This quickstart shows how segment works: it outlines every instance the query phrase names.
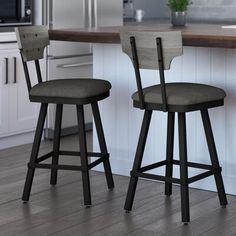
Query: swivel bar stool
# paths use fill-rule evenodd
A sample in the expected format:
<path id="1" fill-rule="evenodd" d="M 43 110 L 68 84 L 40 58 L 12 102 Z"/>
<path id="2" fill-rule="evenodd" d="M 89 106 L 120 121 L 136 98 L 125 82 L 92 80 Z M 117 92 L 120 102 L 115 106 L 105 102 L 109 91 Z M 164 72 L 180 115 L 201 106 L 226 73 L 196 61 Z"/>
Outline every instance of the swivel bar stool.
<path id="1" fill-rule="evenodd" d="M 91 205 L 91 198 L 89 174 L 89 170 L 98 164 L 103 163 L 108 187 L 110 189 L 114 188 L 113 178 L 109 161 L 109 154 L 107 150 L 98 105 L 98 101 L 108 98 L 111 85 L 108 81 L 89 78 L 71 79 L 66 79 L 54 80 L 43 82 L 40 69 L 39 59 L 43 58 L 44 49 L 49 45 L 49 37 L 47 28 L 43 26 L 31 26 L 29 27 L 20 27 L 15 29 L 18 43 L 22 59 L 30 101 L 33 102 L 41 103 L 41 107 L 35 134 L 30 160 L 28 164 L 28 169 L 22 199 L 25 203 L 29 200 L 34 174 L 36 168 L 43 168 L 51 170 L 51 177 L 50 181 L 51 185 L 57 185 L 57 174 L 59 169 L 66 170 L 82 171 L 82 176 L 84 199 L 84 204 L 88 206 Z M 72 104 L 76 105 L 77 111 L 78 124 L 80 147 L 80 152 L 68 151 L 64 151 L 60 150 L 60 141 L 63 104 Z M 48 103 L 56 104 L 56 112 L 53 151 L 40 157 L 38 155 L 45 119 L 47 111 Z M 83 106 L 86 104 L 91 104 L 98 136 L 101 153 L 87 152 L 87 148 L 84 119 L 84 111 Z M 63 155 L 80 156 L 81 160 L 81 166 L 67 165 L 59 165 L 59 155 Z M 28 61 L 35 61 L 35 65 L 38 79 L 38 83 L 32 87 L 29 73 L 27 65 Z M 99 157 L 97 160 L 89 164 L 88 160 L 88 156 Z M 52 156 L 52 164 L 40 163 Z"/>
<path id="2" fill-rule="evenodd" d="M 165 70 L 169 70 L 171 62 L 174 58 L 183 54 L 182 49 L 182 37 L 181 32 L 177 31 L 169 32 L 154 32 L 130 31 L 124 28 L 120 32 L 121 43 L 123 51 L 129 56 L 133 63 L 135 71 L 137 86 L 138 90 L 132 96 L 134 108 L 135 107 L 145 111 L 135 157 L 125 204 L 124 209 L 129 212 L 132 208 L 137 182 L 139 177 L 163 181 L 165 182 L 165 194 L 169 196 L 172 194 L 172 183 L 180 184 L 181 188 L 181 200 L 182 220 L 184 224 L 190 222 L 189 207 L 189 184 L 212 175 L 214 175 L 218 192 L 219 199 L 222 206 L 227 206 L 227 201 L 219 163 L 208 112 L 209 108 L 221 106 L 224 104 L 225 93 L 222 89 L 203 84 L 191 83 L 165 83 Z M 166 160 L 143 167 L 141 165 L 151 118 L 153 111 L 158 111 L 167 112 L 168 116 L 167 129 L 167 145 Z M 186 113 L 192 111 L 200 111 L 204 127 L 207 142 L 211 160 L 211 165 L 188 162 L 187 157 L 186 126 Z M 142 88 L 140 69 L 159 69 L 160 83 L 146 88 Z M 179 154 L 180 160 L 173 160 L 174 128 L 174 123 L 175 113 L 178 113 L 179 149 Z M 146 173 L 148 171 L 162 166 L 166 166 L 166 174 L 163 176 Z M 207 171 L 190 178 L 188 176 L 188 167 L 199 168 Z M 180 179 L 173 177 L 173 165 L 180 165 Z"/>

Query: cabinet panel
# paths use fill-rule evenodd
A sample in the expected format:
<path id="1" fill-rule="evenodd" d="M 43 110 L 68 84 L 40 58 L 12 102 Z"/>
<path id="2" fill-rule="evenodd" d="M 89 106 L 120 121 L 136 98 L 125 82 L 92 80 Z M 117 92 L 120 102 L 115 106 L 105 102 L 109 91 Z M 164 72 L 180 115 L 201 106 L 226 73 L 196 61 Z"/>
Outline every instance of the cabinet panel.
<path id="1" fill-rule="evenodd" d="M 6 83 L 8 79 L 7 76 L 8 78 L 7 72 L 8 74 L 7 65 L 8 56 L 7 54 L 0 51 L 0 136 L 7 134 L 8 130 L 8 125 L 9 127 L 8 120 L 8 109 L 9 103 L 8 99 L 9 89 L 9 85 L 7 84 Z"/>
<path id="2" fill-rule="evenodd" d="M 10 123 L 9 130 L 10 133 L 14 133 L 20 131 L 24 131 L 33 130 L 36 125 L 36 121 L 38 114 L 38 105 L 34 103 L 30 103 L 23 68 L 20 55 L 16 50 L 9 58 L 9 63 L 11 83 L 10 84 L 10 95 L 9 100 L 11 105 L 9 106 L 10 110 L 10 114 L 11 114 L 9 119 Z M 35 81 L 31 84 L 35 84 L 36 74 L 33 62 L 28 64 L 31 77 Z"/>
<path id="3" fill-rule="evenodd" d="M 6 46 L 6 50 L 0 50 L 0 74 L 1 78 L 0 85 L 0 137 L 4 137 L 12 135 L 26 132 L 31 131 L 35 129 L 38 113 L 38 109 L 39 105 L 34 103 L 30 103 L 22 64 L 21 58 L 16 44 L 8 44 L 12 46 L 10 47 Z M 29 63 L 28 67 L 33 80 L 32 85 L 36 83 L 36 73 L 34 63 Z"/>

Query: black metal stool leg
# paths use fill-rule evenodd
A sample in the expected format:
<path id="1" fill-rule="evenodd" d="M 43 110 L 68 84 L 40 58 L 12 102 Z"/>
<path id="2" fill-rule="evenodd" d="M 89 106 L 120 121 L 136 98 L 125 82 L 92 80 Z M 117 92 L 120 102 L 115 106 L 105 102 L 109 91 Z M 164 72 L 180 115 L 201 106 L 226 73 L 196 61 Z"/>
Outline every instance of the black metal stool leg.
<path id="1" fill-rule="evenodd" d="M 77 109 L 78 125 L 79 136 L 80 148 L 81 161 L 82 173 L 83 190 L 84 196 L 84 205 L 90 206 L 91 204 L 91 197 L 90 184 L 89 175 L 88 162 L 87 149 L 86 136 L 85 129 L 84 114 L 84 110 L 82 105 L 76 105 Z"/>
<path id="2" fill-rule="evenodd" d="M 181 206 L 182 218 L 182 222 L 187 223 L 190 221 L 189 208 L 189 196 L 188 177 L 187 157 L 187 149 L 186 130 L 186 120 L 185 113 L 178 113 L 178 117 L 179 137 L 179 145 L 180 165 L 180 170 L 181 190 Z"/>
<path id="3" fill-rule="evenodd" d="M 59 155 L 60 141 L 61 131 L 62 113 L 63 109 L 63 105 L 61 104 L 57 104 L 56 107 L 56 114 L 55 121 L 54 134 L 53 151 L 52 161 L 52 165 L 58 165 Z M 51 172 L 50 184 L 52 185 L 56 185 L 57 184 L 57 180 L 58 170 L 56 169 L 52 169 Z"/>
<path id="4" fill-rule="evenodd" d="M 29 200 L 30 193 L 31 191 L 35 168 L 31 167 L 30 165 L 35 163 L 37 159 L 40 145 L 42 135 L 45 119 L 47 112 L 47 110 L 48 104 L 43 103 L 41 106 L 38 120 L 36 129 L 35 134 L 32 150 L 29 164 L 28 165 L 28 170 L 24 187 L 22 199 L 25 202 Z"/>
<path id="5" fill-rule="evenodd" d="M 97 132 L 100 149 L 103 156 L 107 156 L 109 155 L 107 149 L 104 133 L 103 129 L 100 115 L 99 110 L 98 104 L 97 103 L 93 103 L 91 104 L 92 106 L 93 114 Z M 107 183 L 109 189 L 113 189 L 114 187 L 114 183 L 111 168 L 110 163 L 108 157 L 103 163 L 106 177 Z"/>
<path id="6" fill-rule="evenodd" d="M 220 167 L 217 153 L 215 144 L 212 130 L 209 116 L 208 111 L 209 110 L 201 110 L 201 114 L 204 128 L 208 146 L 209 151 L 212 165 L 214 169 L 219 169 Z M 221 171 L 220 171 L 215 174 L 214 175 L 218 193 L 219 198 L 221 206 L 226 206 L 227 204 L 227 198 L 225 192 L 225 190 L 221 173 Z"/>
<path id="7" fill-rule="evenodd" d="M 166 168 L 166 177 L 170 177 L 171 178 L 173 174 L 173 157 L 174 139 L 174 129 L 175 113 L 173 112 L 168 112 L 167 132 L 167 141 L 166 160 L 167 161 Z M 167 183 L 166 181 L 165 186 L 165 195 L 170 196 L 172 193 L 172 183 Z"/>
<path id="8" fill-rule="evenodd" d="M 136 152 L 135 158 L 132 171 L 131 172 L 131 176 L 130 180 L 124 208 L 125 210 L 130 211 L 132 208 L 133 203 L 136 189 L 137 185 L 138 177 L 135 176 L 135 175 L 139 170 L 141 166 L 142 160 L 146 142 L 147 137 L 150 123 L 152 114 L 152 111 L 150 110 L 145 110 L 141 130 L 137 147 Z"/>

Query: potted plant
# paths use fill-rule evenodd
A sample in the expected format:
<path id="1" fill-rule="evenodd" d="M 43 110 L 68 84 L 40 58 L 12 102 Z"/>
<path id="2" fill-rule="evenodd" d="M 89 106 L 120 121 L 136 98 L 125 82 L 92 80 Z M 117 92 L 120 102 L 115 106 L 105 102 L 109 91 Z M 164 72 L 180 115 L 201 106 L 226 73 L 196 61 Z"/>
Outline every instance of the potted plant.
<path id="1" fill-rule="evenodd" d="M 171 11 L 171 21 L 173 26 L 184 26 L 186 23 L 186 12 L 189 4 L 191 4 L 190 0 L 168 0 L 168 2 L 167 4 Z"/>

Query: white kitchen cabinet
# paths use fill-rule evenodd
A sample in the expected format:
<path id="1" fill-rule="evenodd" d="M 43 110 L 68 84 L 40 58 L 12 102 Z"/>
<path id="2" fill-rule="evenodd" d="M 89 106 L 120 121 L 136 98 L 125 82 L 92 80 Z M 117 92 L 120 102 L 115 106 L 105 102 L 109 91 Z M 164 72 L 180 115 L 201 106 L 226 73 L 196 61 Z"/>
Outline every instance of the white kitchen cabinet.
<path id="1" fill-rule="evenodd" d="M 39 105 L 35 103 L 30 103 L 22 64 L 20 54 L 16 43 L 1 43 L 0 52 L 0 78 L 1 76 L 0 85 L 0 138 L 6 137 L 29 132 L 35 130 L 38 113 L 38 109 Z M 30 74 L 34 81 L 32 85 L 35 83 L 37 78 L 34 66 L 34 63 L 29 63 L 29 68 Z"/>
<path id="2" fill-rule="evenodd" d="M 0 84 L 0 136 L 6 135 L 8 133 L 8 129 L 9 125 L 8 124 L 8 105 L 9 103 L 8 98 L 9 92 L 9 88 L 8 84 L 4 84 L 6 83 L 7 74 L 6 71 L 8 56 L 7 54 L 3 53 L 0 50 L 0 79 L 1 77 Z"/>

